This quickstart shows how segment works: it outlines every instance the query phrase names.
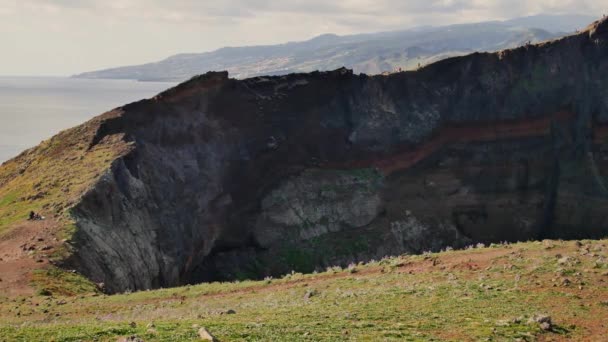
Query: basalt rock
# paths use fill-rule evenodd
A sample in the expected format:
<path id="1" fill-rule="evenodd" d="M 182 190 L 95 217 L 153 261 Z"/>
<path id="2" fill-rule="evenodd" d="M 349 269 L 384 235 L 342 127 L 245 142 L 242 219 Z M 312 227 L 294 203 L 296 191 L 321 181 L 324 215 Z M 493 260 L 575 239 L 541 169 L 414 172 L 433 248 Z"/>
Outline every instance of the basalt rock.
<path id="1" fill-rule="evenodd" d="M 241 278 L 260 278 L 294 271 L 310 271 L 403 253 L 414 253 L 481 243 L 551 238 L 600 238 L 608 233 L 608 73 L 608 22 L 602 21 L 577 35 L 538 45 L 449 59 L 415 71 L 382 76 L 354 75 L 350 70 L 233 80 L 224 71 L 204 74 L 150 99 L 127 105 L 96 118 L 97 128 L 90 138 L 89 150 L 118 140 L 129 147 L 74 205 L 70 211 L 78 227 L 72 241 L 73 253 L 66 263 L 113 292 L 174 286 L 188 283 Z"/>

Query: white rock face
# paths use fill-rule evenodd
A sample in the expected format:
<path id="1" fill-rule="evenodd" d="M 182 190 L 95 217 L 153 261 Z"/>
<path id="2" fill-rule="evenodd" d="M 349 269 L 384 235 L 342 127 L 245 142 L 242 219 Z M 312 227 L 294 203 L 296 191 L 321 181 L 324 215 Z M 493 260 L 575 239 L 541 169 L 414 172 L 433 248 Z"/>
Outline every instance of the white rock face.
<path id="1" fill-rule="evenodd" d="M 337 232 L 366 226 L 376 217 L 382 209 L 382 202 L 378 191 L 382 185 L 382 178 L 375 170 L 366 170 L 308 170 L 301 175 L 289 179 L 277 189 L 273 191 L 262 200 L 262 212 L 256 224 L 255 237 L 262 246 L 269 246 L 278 240 L 288 236 L 300 240 L 308 240 L 332 232 Z"/>

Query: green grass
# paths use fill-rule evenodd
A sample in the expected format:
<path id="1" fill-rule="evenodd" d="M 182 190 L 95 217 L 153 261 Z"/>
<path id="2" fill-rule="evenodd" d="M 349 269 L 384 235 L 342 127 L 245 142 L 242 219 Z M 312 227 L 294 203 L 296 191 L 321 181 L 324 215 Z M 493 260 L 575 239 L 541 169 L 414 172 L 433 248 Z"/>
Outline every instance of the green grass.
<path id="1" fill-rule="evenodd" d="M 88 294 L 97 292 L 96 286 L 86 278 L 81 275 L 74 273 L 55 267 L 49 267 L 51 268 L 38 270 L 34 271 L 32 279 L 33 285 L 37 289 L 37 293 L 41 295 L 68 296 L 72 296 L 80 294 Z"/>
<path id="2" fill-rule="evenodd" d="M 115 137 L 106 143 L 100 144 L 89 150 L 87 148 L 97 126 L 92 122 L 62 132 L 52 138 L 41 143 L 38 147 L 26 151 L 16 158 L 5 163 L 0 168 L 0 234 L 9 231 L 21 222 L 26 220 L 30 211 L 35 211 L 64 222 L 65 228 L 70 226 L 69 211 L 81 195 L 88 190 L 99 176 L 108 169 L 113 161 L 128 150 L 128 146 L 120 141 L 119 137 Z"/>
<path id="3" fill-rule="evenodd" d="M 110 136 L 89 150 L 89 144 L 99 124 L 97 118 L 80 126 L 62 132 L 54 137 L 43 142 L 35 148 L 26 151 L 17 157 L 3 164 L 0 168 L 0 237 L 27 226 L 30 210 L 41 214 L 47 218 L 44 224 L 59 240 L 70 240 L 77 229 L 71 217 L 71 209 L 79 200 L 111 166 L 112 162 L 129 151 L 130 145 L 122 141 L 121 135 Z M 53 269 L 37 272 L 34 276 L 34 283 L 38 291 L 45 292 L 60 293 L 67 294 L 78 293 L 87 287 L 77 282 L 73 276 L 58 276 Z M 58 243 L 51 256 L 52 261 L 58 262 L 67 258 L 71 252 L 66 245 Z"/>
<path id="4" fill-rule="evenodd" d="M 335 269 L 329 272 L 316 274 L 291 274 L 281 279 L 205 284 L 109 296 L 94 294 L 65 297 L 57 295 L 15 299 L 0 299 L 0 340 L 89 341 L 115 341 L 118 337 L 135 335 L 147 341 L 196 341 L 198 326 L 203 326 L 223 341 L 337 341 L 350 340 L 373 341 L 440 341 L 445 340 L 534 341 L 541 336 L 579 340 L 586 337 L 600 337 L 608 331 L 595 321 L 608 316 L 608 306 L 600 304 L 608 296 L 608 288 L 602 283 L 607 277 L 604 270 L 593 268 L 598 259 L 608 256 L 607 241 L 586 242 L 592 253 L 581 257 L 579 248 L 569 242 L 553 242 L 550 249 L 545 243 L 529 243 L 415 256 L 403 256 L 357 266 L 357 272 Z M 559 285 L 563 267 L 557 263 L 557 254 L 576 256 L 580 263 L 568 266 L 567 276 L 573 284 L 567 287 Z M 535 323 L 528 323 L 529 318 L 538 313 L 550 314 L 555 324 L 552 331 L 546 333 Z M 237 314 L 225 314 L 229 310 L 234 310 Z"/>
<path id="5" fill-rule="evenodd" d="M 5 195 L 5 196 L 0 199 L 0 206 L 6 206 L 16 202 L 17 198 L 17 194 L 14 192 L 13 192 Z"/>

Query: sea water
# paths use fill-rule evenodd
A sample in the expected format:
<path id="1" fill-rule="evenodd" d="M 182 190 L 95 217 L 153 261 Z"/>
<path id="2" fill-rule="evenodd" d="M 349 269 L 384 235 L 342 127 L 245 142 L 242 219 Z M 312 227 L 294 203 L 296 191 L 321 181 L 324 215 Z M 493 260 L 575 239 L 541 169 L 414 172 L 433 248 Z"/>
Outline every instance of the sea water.
<path id="1" fill-rule="evenodd" d="M 155 82 L 140 82 L 128 80 L 83 79 L 52 77 L 6 77 L 0 76 L 0 163 L 17 155 L 22 151 L 33 146 L 65 129 L 75 126 L 84 122 L 95 116 L 122 105 L 142 99 L 149 98 L 174 85 L 173 83 Z"/>

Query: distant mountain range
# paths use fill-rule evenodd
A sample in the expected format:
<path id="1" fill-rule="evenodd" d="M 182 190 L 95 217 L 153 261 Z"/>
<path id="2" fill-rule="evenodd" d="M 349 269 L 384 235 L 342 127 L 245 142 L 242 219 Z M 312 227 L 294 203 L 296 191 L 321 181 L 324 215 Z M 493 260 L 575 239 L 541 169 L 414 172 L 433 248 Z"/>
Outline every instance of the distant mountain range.
<path id="1" fill-rule="evenodd" d="M 497 21 L 436 27 L 421 27 L 407 30 L 342 36 L 331 34 L 322 35 L 307 41 L 265 46 L 233 47 L 225 47 L 212 52 L 179 54 L 158 62 L 140 65 L 120 67 L 83 73 L 73 77 L 82 78 L 133 79 L 143 81 L 183 81 L 195 75 L 214 70 L 227 70 L 234 78 L 245 78 L 260 75 L 276 75 L 317 70 L 332 70 L 344 66 L 351 69 L 356 73 L 376 74 L 400 69 L 407 70 L 450 57 L 468 54 L 477 51 L 494 51 L 519 46 L 529 42 L 534 43 L 563 36 L 585 27 L 597 18 L 580 15 L 539 15 L 503 21 Z"/>

